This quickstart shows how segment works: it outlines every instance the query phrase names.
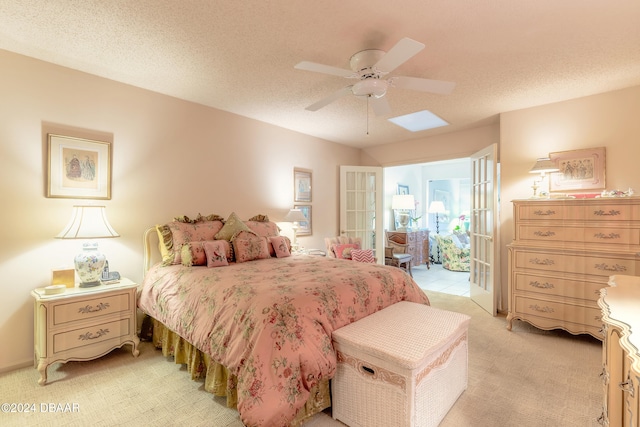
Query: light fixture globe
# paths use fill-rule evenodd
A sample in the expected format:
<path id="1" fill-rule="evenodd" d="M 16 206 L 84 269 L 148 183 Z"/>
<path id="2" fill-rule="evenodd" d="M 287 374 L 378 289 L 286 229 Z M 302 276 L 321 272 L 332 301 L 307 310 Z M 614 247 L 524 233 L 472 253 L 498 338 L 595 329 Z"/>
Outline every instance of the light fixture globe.
<path id="1" fill-rule="evenodd" d="M 385 95 L 388 87 L 388 81 L 386 80 L 374 78 L 367 78 L 359 81 L 352 86 L 352 91 L 354 95 L 359 96 L 375 96 L 377 99 Z"/>

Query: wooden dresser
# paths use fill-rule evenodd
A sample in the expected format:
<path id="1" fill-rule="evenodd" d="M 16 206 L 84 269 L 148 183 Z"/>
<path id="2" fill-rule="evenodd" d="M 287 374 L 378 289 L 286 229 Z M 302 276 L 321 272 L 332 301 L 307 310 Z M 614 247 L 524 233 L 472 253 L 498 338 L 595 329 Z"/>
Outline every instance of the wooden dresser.
<path id="1" fill-rule="evenodd" d="M 400 244 L 408 244 L 406 253 L 413 255 L 412 266 L 416 266 L 425 263 L 429 266 L 429 229 L 418 229 L 420 230 L 396 231 L 387 231 L 387 237 L 388 239 Z"/>
<path id="2" fill-rule="evenodd" d="M 607 286 L 609 275 L 621 274 L 634 276 L 640 274 L 640 197 L 624 198 L 564 199 L 530 199 L 513 201 L 514 213 L 514 240 L 509 246 L 509 272 L 507 329 L 511 330 L 513 320 L 518 319 L 526 321 L 541 329 L 553 329 L 560 328 L 575 334 L 586 333 L 603 340 L 601 314 L 597 304 L 600 289 Z"/>
<path id="3" fill-rule="evenodd" d="M 601 376 L 604 387 L 604 395 L 602 416 L 598 420 L 602 426 L 615 427 L 619 426 L 640 427 L 640 318 L 639 314 L 640 304 L 640 277 L 615 275 L 611 277 L 611 287 L 602 289 L 598 304 L 602 310 L 603 329 L 604 333 L 603 352 L 603 368 Z"/>

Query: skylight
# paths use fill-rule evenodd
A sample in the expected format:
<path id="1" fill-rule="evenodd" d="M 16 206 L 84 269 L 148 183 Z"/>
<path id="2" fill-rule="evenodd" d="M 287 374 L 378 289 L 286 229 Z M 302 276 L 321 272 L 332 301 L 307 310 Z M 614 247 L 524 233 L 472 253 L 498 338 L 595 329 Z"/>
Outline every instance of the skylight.
<path id="1" fill-rule="evenodd" d="M 439 127 L 449 125 L 449 123 L 427 110 L 417 112 L 388 119 L 389 121 L 410 131 L 415 132 Z"/>

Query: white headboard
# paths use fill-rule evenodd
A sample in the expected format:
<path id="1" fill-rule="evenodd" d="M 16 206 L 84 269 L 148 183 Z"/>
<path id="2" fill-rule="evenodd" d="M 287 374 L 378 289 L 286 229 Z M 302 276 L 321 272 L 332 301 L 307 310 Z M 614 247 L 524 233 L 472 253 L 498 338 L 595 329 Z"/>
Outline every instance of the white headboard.
<path id="1" fill-rule="evenodd" d="M 159 240 L 157 232 L 155 227 L 151 227 L 144 231 L 143 238 L 143 248 L 144 252 L 143 259 L 143 278 L 149 269 L 156 263 L 161 261 L 161 256 L 159 248 Z"/>

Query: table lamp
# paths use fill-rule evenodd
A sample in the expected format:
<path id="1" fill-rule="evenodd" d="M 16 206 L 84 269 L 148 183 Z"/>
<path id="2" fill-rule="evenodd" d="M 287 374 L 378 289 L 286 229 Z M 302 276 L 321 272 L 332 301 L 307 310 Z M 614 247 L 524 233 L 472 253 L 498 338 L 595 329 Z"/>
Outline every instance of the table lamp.
<path id="1" fill-rule="evenodd" d="M 542 182 L 545 178 L 547 173 L 556 172 L 560 171 L 555 163 L 547 157 L 548 158 L 537 158 L 536 162 L 529 172 L 532 173 L 540 173 L 540 179 L 534 179 L 534 183 L 532 187 L 533 191 L 533 197 L 539 197 L 537 193 L 539 186 L 538 184 Z"/>
<path id="2" fill-rule="evenodd" d="M 90 239 L 119 237 L 119 235 L 111 226 L 106 216 L 105 206 L 74 206 L 71 219 L 67 226 L 55 237 L 63 239 Z M 97 242 L 91 241 L 83 243 L 83 251 L 74 258 L 75 269 L 80 279 L 80 287 L 89 287 L 96 286 L 101 284 L 100 278 L 106 262 L 106 257 L 98 251 L 98 246 Z"/>
<path id="3" fill-rule="evenodd" d="M 299 223 L 308 221 L 307 219 L 300 209 L 296 209 L 294 208 L 289 211 L 285 217 L 285 221 L 292 222 L 293 236 L 292 248 L 295 252 L 298 248 L 297 239 L 297 231 L 299 227 Z"/>
<path id="4" fill-rule="evenodd" d="M 409 211 L 415 209 L 415 200 L 413 195 L 393 195 L 392 202 L 392 209 L 398 211 L 397 215 L 398 217 L 398 222 L 401 228 L 399 229 L 406 229 L 410 218 Z"/>

